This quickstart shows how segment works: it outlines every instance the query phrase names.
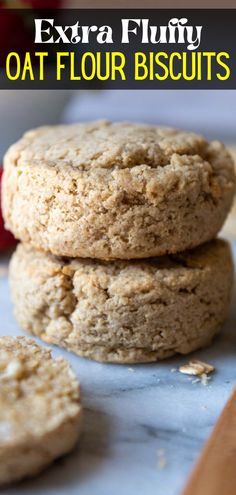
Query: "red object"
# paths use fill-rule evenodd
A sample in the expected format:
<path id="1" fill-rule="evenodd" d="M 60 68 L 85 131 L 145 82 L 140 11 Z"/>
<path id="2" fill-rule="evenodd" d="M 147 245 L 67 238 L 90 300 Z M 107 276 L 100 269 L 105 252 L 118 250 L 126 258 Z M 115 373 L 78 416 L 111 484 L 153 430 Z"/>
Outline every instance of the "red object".
<path id="1" fill-rule="evenodd" d="M 17 242 L 16 240 L 10 232 L 5 229 L 4 225 L 4 221 L 2 216 L 1 207 L 0 210 L 0 252 L 14 246 Z M 1 167 L 0 169 L 0 205 L 1 203 L 1 183 L 3 171 Z"/>
<path id="2" fill-rule="evenodd" d="M 37 8 L 50 9 L 59 8 L 61 5 L 61 0 L 18 0 L 18 2 L 16 2 L 15 8 L 32 8 L 39 9 Z M 12 7 L 9 0 L 8 1 L 4 0 L 0 0 L 0 8 L 10 8 L 14 8 L 14 6 Z"/>
<path id="3" fill-rule="evenodd" d="M 45 0 L 23 0 L 23 2 L 22 3 L 28 6 L 36 9 L 41 8 L 51 9 L 60 7 L 61 1 L 59 0 L 49 0 L 45 2 Z"/>
<path id="4" fill-rule="evenodd" d="M 25 23 L 25 21 L 22 9 L 14 10 L 4 8 L 0 6 L 0 39 L 1 53 L 0 66 L 4 66 L 7 55 L 11 52 L 17 51 L 19 56 L 23 56 L 27 50 L 34 53 L 34 47 L 33 38 L 32 34 Z"/>

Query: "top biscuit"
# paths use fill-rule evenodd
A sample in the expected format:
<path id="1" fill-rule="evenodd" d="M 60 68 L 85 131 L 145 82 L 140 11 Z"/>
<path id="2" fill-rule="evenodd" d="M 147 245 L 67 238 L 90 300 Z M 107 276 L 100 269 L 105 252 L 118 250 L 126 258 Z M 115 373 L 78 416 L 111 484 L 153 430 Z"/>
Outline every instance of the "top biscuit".
<path id="1" fill-rule="evenodd" d="M 3 199 L 3 209 L 7 227 L 21 240 L 39 249 L 63 256 L 109 259 L 119 259 L 143 258 L 177 252 L 194 247 L 214 237 L 220 229 L 231 206 L 235 188 L 235 179 L 233 162 L 224 145 L 218 142 L 209 142 L 199 135 L 173 129 L 124 123 L 98 122 L 65 126 L 43 127 L 26 133 L 7 153 L 4 160 Z"/>

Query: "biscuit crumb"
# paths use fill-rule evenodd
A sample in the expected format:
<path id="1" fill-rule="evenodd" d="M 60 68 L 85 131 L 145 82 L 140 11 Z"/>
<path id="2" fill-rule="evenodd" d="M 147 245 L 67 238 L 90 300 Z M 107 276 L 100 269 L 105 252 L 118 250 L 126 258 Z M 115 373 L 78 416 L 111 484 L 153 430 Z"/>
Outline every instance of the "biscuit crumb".
<path id="1" fill-rule="evenodd" d="M 214 366 L 210 364 L 195 359 L 190 361 L 189 362 L 189 363 L 185 365 L 179 367 L 179 371 L 184 374 L 192 375 L 197 376 L 206 376 L 207 378 L 207 375 L 215 370 Z"/>
<path id="2" fill-rule="evenodd" d="M 201 381 L 202 385 L 207 386 L 209 381 L 211 380 L 211 377 L 208 377 L 206 373 L 203 373 L 201 376 Z"/>
<path id="3" fill-rule="evenodd" d="M 163 470 L 166 467 L 167 463 L 166 457 L 165 454 L 165 450 L 163 449 L 158 449 L 157 453 L 158 457 L 158 468 L 159 470 Z"/>
<path id="4" fill-rule="evenodd" d="M 130 367 L 128 369 L 129 372 L 134 372 L 134 369 Z"/>
<path id="5" fill-rule="evenodd" d="M 198 378 L 191 380 L 192 385 L 193 384 L 198 383 L 201 381 L 200 378 Z"/>
<path id="6" fill-rule="evenodd" d="M 172 368 L 171 371 L 171 373 L 173 373 L 177 371 L 177 368 Z"/>

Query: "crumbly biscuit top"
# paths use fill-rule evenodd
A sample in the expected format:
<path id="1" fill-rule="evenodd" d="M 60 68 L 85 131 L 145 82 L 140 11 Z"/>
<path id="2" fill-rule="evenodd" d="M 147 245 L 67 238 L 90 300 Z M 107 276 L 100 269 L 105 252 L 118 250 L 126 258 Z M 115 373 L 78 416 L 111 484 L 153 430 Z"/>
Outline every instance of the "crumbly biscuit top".
<path id="1" fill-rule="evenodd" d="M 79 123 L 79 124 L 42 127 L 28 132 L 14 145 L 10 149 L 7 156 L 17 163 L 26 163 L 31 164 L 36 163 L 50 165 L 70 165 L 81 170 L 87 170 L 99 168 L 112 169 L 116 168 L 121 169 L 144 165 L 154 168 L 170 164 L 175 165 L 175 160 L 184 155 L 190 157 L 198 156 L 203 160 L 216 162 L 216 154 L 218 163 L 222 161 L 229 162 L 232 166 L 232 161 L 222 144 L 217 142 L 209 143 L 201 136 L 194 133 L 169 128 L 128 123 L 112 123 L 108 121 L 97 121 L 90 123 Z"/>
<path id="2" fill-rule="evenodd" d="M 56 428 L 66 420 L 75 418 L 80 410 L 79 397 L 79 387 L 78 382 L 68 363 L 61 357 L 53 359 L 49 349 L 40 347 L 31 339 L 23 337 L 0 337 L 0 447 L 10 443 L 23 441 L 26 436 L 33 436 L 42 435 Z"/>

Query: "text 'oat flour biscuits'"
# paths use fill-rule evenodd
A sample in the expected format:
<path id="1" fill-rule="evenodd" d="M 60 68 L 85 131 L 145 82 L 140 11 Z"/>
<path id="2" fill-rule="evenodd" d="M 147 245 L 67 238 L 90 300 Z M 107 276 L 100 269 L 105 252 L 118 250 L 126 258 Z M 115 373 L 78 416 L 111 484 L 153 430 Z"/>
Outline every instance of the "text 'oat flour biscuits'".
<path id="1" fill-rule="evenodd" d="M 80 427 L 81 411 L 79 387 L 78 382 L 68 363 L 62 358 L 52 359 L 50 350 L 38 346 L 33 340 L 23 337 L 0 337 L 0 485 L 5 484 L 35 475 L 48 465 L 56 458 L 66 453 L 72 449 L 77 441 Z"/>
<path id="2" fill-rule="evenodd" d="M 140 125 L 99 121 L 94 123 L 40 128 L 26 133 L 23 138 L 9 149 L 4 159 L 3 206 L 6 225 L 18 239 L 38 249 L 62 256 L 107 259 L 122 259 L 143 258 L 178 252 L 194 247 L 213 238 L 221 228 L 231 206 L 235 188 L 235 178 L 233 161 L 223 145 L 218 142 L 208 142 L 198 135 L 173 129 Z"/>
<path id="3" fill-rule="evenodd" d="M 190 252 L 147 260 L 121 261 L 110 262 L 80 259 L 64 259 L 38 252 L 24 245 L 19 245 L 12 259 L 10 267 L 10 282 L 16 317 L 22 328 L 41 337 L 45 341 L 59 345 L 86 357 L 105 362 L 129 363 L 155 361 L 179 353 L 184 354 L 209 344 L 215 334 L 219 331 L 226 316 L 231 294 L 233 268 L 229 244 L 222 240 L 215 240 Z"/>

